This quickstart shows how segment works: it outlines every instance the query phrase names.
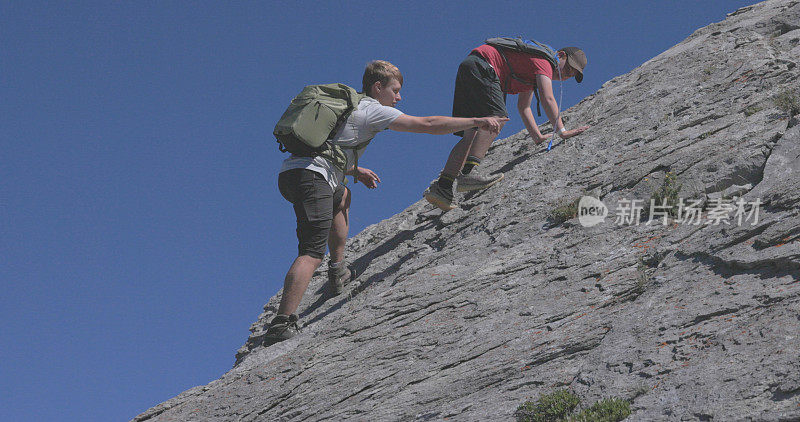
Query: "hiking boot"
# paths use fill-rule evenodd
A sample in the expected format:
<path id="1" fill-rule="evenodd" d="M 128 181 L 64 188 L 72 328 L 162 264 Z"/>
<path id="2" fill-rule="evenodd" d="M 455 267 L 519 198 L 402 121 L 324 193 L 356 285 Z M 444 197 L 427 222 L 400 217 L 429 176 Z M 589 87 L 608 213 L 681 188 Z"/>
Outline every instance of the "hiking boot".
<path id="1" fill-rule="evenodd" d="M 504 175 L 502 173 L 495 175 L 485 175 L 477 174 L 474 171 L 469 174 L 461 174 L 456 178 L 457 188 L 457 192 L 462 192 L 485 189 L 493 185 L 503 179 Z"/>
<path id="2" fill-rule="evenodd" d="M 352 279 L 352 272 L 347 266 L 346 262 L 343 260 L 338 267 L 329 267 L 328 272 L 328 287 L 333 295 L 338 295 L 342 293 L 343 289 Z"/>
<path id="3" fill-rule="evenodd" d="M 444 211 L 448 211 L 458 207 L 454 200 L 452 190 L 448 190 L 444 189 L 439 185 L 438 180 L 435 180 L 423 194 L 424 198 L 430 203 L 436 206 Z"/>
<path id="4" fill-rule="evenodd" d="M 293 314 L 289 315 L 278 315 L 272 320 L 264 338 L 264 344 L 267 346 L 292 338 L 298 333 L 300 329 L 297 323 L 298 319 L 298 315 Z"/>

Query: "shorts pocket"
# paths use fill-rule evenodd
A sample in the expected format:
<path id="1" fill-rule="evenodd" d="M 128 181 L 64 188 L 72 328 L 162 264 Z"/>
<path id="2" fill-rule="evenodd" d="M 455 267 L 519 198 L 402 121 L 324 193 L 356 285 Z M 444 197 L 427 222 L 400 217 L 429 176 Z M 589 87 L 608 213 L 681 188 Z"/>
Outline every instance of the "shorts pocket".
<path id="1" fill-rule="evenodd" d="M 315 172 L 308 171 L 304 173 L 300 183 L 301 196 L 298 200 L 298 204 L 303 211 L 306 220 L 310 222 L 316 222 L 328 220 L 332 220 L 333 216 L 333 192 L 329 184 L 324 180 L 322 176 Z"/>

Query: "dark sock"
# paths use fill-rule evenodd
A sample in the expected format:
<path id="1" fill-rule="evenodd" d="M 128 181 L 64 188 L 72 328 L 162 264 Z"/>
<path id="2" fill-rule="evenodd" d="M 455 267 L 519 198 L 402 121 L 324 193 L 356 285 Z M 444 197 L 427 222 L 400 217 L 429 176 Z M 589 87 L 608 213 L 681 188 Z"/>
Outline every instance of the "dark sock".
<path id="1" fill-rule="evenodd" d="M 481 159 L 475 156 L 471 155 L 467 157 L 466 162 L 463 168 L 462 169 L 462 173 L 464 174 L 468 174 L 472 171 L 474 167 L 479 165 L 481 161 Z"/>
<path id="2" fill-rule="evenodd" d="M 451 191 L 453 187 L 454 178 L 452 176 L 444 175 L 446 174 L 441 174 L 439 180 L 438 178 L 438 183 L 442 188 L 446 190 Z"/>

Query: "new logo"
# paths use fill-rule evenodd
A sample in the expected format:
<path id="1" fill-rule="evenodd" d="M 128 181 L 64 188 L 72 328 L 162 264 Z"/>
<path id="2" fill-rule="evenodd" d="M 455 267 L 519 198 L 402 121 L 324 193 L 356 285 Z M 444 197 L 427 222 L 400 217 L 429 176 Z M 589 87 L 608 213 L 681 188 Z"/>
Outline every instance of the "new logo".
<path id="1" fill-rule="evenodd" d="M 585 227 L 591 227 L 603 222 L 608 213 L 608 209 L 602 201 L 596 198 L 589 196 L 582 196 L 578 205 L 578 218 L 581 225 Z"/>

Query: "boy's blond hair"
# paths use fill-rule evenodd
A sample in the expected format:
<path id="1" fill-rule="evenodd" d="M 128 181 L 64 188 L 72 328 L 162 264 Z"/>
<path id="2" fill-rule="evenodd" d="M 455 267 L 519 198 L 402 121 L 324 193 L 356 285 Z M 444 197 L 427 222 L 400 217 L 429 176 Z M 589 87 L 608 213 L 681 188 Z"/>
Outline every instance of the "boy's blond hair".
<path id="1" fill-rule="evenodd" d="M 362 81 L 362 92 L 368 95 L 371 94 L 370 89 L 376 81 L 380 81 L 382 85 L 387 85 L 392 78 L 396 79 L 402 86 L 403 82 L 403 78 L 398 68 L 394 65 L 387 61 L 381 60 L 374 60 L 366 65 Z"/>

